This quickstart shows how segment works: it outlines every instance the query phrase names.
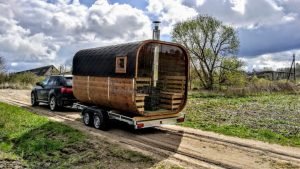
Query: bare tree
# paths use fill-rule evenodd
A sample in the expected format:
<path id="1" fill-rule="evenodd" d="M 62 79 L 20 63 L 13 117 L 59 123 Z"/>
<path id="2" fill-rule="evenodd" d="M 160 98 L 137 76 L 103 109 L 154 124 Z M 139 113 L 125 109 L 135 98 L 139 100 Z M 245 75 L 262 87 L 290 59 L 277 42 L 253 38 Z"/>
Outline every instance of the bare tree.
<path id="1" fill-rule="evenodd" d="M 174 28 L 172 32 L 172 37 L 173 41 L 181 44 L 187 48 L 190 53 L 190 57 L 191 62 L 194 67 L 201 82 L 206 89 L 213 89 L 214 81 L 214 75 L 219 68 L 226 69 L 225 67 L 222 67 L 222 60 L 226 57 L 224 56 L 233 55 L 238 51 L 239 45 L 239 41 L 235 30 L 231 27 L 223 24 L 219 21 L 212 17 L 199 15 L 196 18 L 181 22 L 177 23 Z"/>
<path id="2" fill-rule="evenodd" d="M 63 65 L 60 65 L 59 68 L 59 73 L 61 74 L 65 73 L 65 68 L 67 68 Z"/>

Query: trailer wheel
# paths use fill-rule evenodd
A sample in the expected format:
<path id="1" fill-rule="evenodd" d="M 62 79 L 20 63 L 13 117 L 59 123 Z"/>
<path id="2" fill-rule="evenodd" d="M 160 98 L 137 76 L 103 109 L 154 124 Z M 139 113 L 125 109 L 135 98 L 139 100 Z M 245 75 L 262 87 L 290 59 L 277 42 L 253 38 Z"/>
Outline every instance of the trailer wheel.
<path id="1" fill-rule="evenodd" d="M 106 112 L 102 111 L 98 111 L 100 112 L 95 113 L 93 119 L 93 124 L 96 129 L 104 130 L 108 130 L 109 119 L 108 118 Z"/>
<path id="2" fill-rule="evenodd" d="M 93 122 L 93 116 L 91 112 L 87 110 L 83 110 L 82 115 L 83 123 L 87 126 L 92 126 Z"/>

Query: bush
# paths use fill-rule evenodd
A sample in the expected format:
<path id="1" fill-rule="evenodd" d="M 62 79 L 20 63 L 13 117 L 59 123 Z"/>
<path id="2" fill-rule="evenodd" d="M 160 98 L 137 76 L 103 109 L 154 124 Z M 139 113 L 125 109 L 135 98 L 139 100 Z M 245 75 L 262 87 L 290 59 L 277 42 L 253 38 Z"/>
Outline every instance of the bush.
<path id="1" fill-rule="evenodd" d="M 249 81 L 245 87 L 240 87 L 238 88 L 234 86 L 226 88 L 228 89 L 226 91 L 225 89 L 225 94 L 229 96 L 240 96 L 253 95 L 263 93 L 281 92 L 294 93 L 299 93 L 300 89 L 298 88 L 300 87 L 295 84 L 291 82 L 284 80 L 276 81 L 272 81 L 261 78 L 254 77 Z"/>
<path id="2" fill-rule="evenodd" d="M 33 85 L 35 85 L 36 82 L 41 81 L 43 77 L 39 77 L 32 73 L 28 72 L 20 74 L 14 74 L 10 75 L 6 74 L 0 74 L 0 88 L 3 89 L 11 88 L 12 89 L 31 89 Z"/>
<path id="3" fill-rule="evenodd" d="M 16 82 L 23 84 L 31 84 L 31 85 L 35 84 L 38 77 L 35 74 L 28 72 L 25 73 L 13 75 L 12 79 L 15 83 Z"/>
<path id="4" fill-rule="evenodd" d="M 0 83 L 4 83 L 5 82 L 7 77 L 6 74 L 2 73 L 0 73 Z"/>

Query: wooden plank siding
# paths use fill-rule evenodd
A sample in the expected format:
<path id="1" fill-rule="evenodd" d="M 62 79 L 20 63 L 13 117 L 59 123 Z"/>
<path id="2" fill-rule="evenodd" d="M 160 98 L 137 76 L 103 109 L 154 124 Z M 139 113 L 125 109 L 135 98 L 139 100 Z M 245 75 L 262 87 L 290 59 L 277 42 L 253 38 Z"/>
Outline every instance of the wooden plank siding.
<path id="1" fill-rule="evenodd" d="M 129 111 L 134 113 L 141 114 L 138 110 L 135 104 L 134 85 L 134 80 L 129 78 L 121 78 L 101 77 L 79 76 L 74 76 L 73 79 L 74 82 L 73 87 L 73 91 L 75 96 L 80 102 L 98 105 L 106 107 L 113 107 L 116 109 L 124 111 Z"/>
<path id="2" fill-rule="evenodd" d="M 174 114 L 181 106 L 184 100 L 183 98 L 186 80 L 181 76 L 171 76 L 162 77 L 163 83 L 166 88 L 162 88 L 160 96 L 161 97 L 160 101 L 161 103 L 160 107 L 167 110 L 162 111 L 162 110 L 156 111 L 158 112 L 145 111 L 144 106 L 145 102 L 145 98 L 149 94 L 141 93 L 136 93 L 136 89 L 142 84 L 147 86 L 150 85 L 150 78 L 139 78 L 135 79 L 125 78 L 97 77 L 83 76 L 73 76 L 73 91 L 75 96 L 80 102 L 92 104 L 107 107 L 112 107 L 118 110 L 123 111 L 135 113 L 143 116 L 147 116 L 163 114 Z"/>

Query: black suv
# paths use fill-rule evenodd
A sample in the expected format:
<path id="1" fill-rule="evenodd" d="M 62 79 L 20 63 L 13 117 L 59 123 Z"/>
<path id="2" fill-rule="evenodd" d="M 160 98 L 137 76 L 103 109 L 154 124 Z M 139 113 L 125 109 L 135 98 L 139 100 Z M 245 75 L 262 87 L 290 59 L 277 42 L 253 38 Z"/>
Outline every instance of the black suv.
<path id="1" fill-rule="evenodd" d="M 37 86 L 32 90 L 31 95 L 31 100 L 32 106 L 37 106 L 40 102 L 49 104 L 51 110 L 53 111 L 63 107 L 63 106 L 72 105 L 76 100 L 73 94 L 72 87 L 72 76 L 70 75 L 51 75 L 53 76 L 48 76 L 44 81 L 35 83 Z"/>

